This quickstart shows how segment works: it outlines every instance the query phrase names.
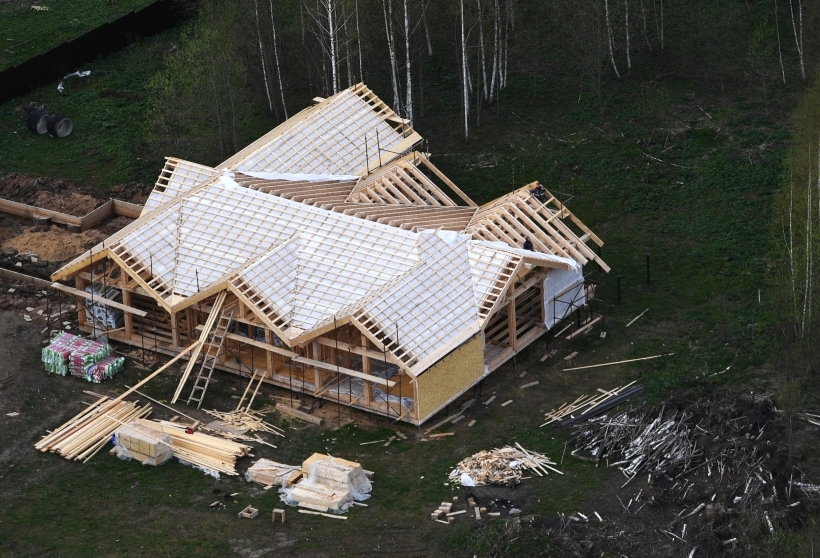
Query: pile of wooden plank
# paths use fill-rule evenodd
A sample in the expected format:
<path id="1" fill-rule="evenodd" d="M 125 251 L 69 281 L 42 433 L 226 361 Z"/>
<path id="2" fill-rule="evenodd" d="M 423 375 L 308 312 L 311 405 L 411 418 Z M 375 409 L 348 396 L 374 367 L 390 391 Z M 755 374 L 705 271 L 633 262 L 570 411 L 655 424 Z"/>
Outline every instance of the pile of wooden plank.
<path id="1" fill-rule="evenodd" d="M 140 408 L 137 403 L 111 399 L 102 395 L 98 400 L 90 405 L 80 413 L 41 439 L 35 446 L 37 450 L 55 452 L 70 460 L 81 460 L 85 463 L 110 442 L 113 433 L 123 425 L 147 416 L 151 413 L 150 404 Z"/>
<path id="2" fill-rule="evenodd" d="M 458 482 L 465 486 L 477 486 L 495 484 L 512 486 L 521 482 L 524 478 L 524 471 L 529 470 L 540 476 L 548 475 L 552 471 L 559 474 L 564 474 L 554 467 L 555 463 L 545 455 L 523 449 L 517 442 L 514 447 L 507 446 L 489 451 L 485 450 L 461 461 L 451 473 L 449 477 L 452 482 Z"/>
<path id="3" fill-rule="evenodd" d="M 368 473 L 358 463 L 318 453 L 314 454 L 302 463 L 303 478 L 291 488 L 281 489 L 285 503 L 322 512 L 344 513 L 356 502 L 367 499 L 372 488 L 368 478 Z"/>
<path id="4" fill-rule="evenodd" d="M 557 422 L 562 426 L 568 426 L 595 416 L 625 401 L 643 390 L 642 386 L 631 387 L 637 382 L 633 381 L 623 386 L 607 391 L 599 388 L 595 396 L 582 395 L 573 402 L 564 404 L 558 409 L 549 411 L 545 417 L 546 421 L 541 427 Z"/>
<path id="5" fill-rule="evenodd" d="M 304 475 L 301 466 L 286 465 L 267 459 L 259 459 L 245 472 L 245 477 L 248 482 L 256 482 L 261 484 L 268 488 L 275 485 L 286 487 L 292 486 L 295 483 Z"/>
<path id="6" fill-rule="evenodd" d="M 183 425 L 167 421 L 142 420 L 136 420 L 139 425 L 157 432 L 166 434 L 171 437 L 173 456 L 181 462 L 192 465 L 216 477 L 221 473 L 233 476 L 238 474 L 235 468 L 236 462 L 239 458 L 250 454 L 252 447 L 243 444 L 195 431 Z"/>

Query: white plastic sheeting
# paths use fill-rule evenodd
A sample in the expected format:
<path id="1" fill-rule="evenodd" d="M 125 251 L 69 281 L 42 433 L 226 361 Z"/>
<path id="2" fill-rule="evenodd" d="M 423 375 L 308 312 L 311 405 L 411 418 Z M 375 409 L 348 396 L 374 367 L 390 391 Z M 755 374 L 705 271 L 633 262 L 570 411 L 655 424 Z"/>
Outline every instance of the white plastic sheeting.
<path id="1" fill-rule="evenodd" d="M 576 308 L 585 304 L 584 278 L 581 269 L 570 271 L 553 269 L 548 272 L 543 285 L 545 316 L 545 324 L 548 330 Z"/>
<path id="2" fill-rule="evenodd" d="M 301 182 L 317 182 L 340 181 L 346 181 L 357 180 L 361 177 L 357 175 L 312 174 L 287 173 L 271 172 L 245 171 L 241 171 L 244 175 L 264 180 L 281 180 Z"/>
<path id="3" fill-rule="evenodd" d="M 266 172 L 273 168 L 282 173 L 352 175 L 364 170 L 368 164 L 368 155 L 371 163 L 380 157 L 385 163 L 393 158 L 404 138 L 375 111 L 374 107 L 351 88 L 338 94 L 334 99 L 309 113 L 303 119 L 273 138 L 235 166 L 234 170 L 247 174 L 251 172 Z"/>
<path id="4" fill-rule="evenodd" d="M 144 205 L 143 215 L 158 208 L 214 176 L 217 171 L 213 168 L 182 160 L 169 160 L 157 184 Z"/>
<path id="5" fill-rule="evenodd" d="M 447 231 L 424 231 L 419 234 L 419 246 L 420 264 L 397 281 L 377 297 L 365 305 L 365 311 L 380 323 L 384 332 L 420 360 L 429 355 L 458 334 L 468 329 L 479 330 L 479 324 L 470 265 L 469 248 L 470 236 Z"/>

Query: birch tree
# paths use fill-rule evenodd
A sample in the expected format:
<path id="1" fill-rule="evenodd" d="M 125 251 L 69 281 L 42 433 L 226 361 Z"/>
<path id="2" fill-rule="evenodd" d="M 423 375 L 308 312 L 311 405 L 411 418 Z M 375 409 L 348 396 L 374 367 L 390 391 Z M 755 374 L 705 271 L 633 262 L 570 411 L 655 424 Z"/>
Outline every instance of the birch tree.
<path id="1" fill-rule="evenodd" d="M 254 11 L 257 36 L 264 85 L 268 103 L 269 112 L 273 114 L 273 104 L 271 98 L 269 84 L 267 74 L 264 51 L 262 44 L 261 32 L 260 28 L 259 19 L 258 0 L 254 0 Z"/>
<path id="2" fill-rule="evenodd" d="M 396 51 L 394 26 L 392 4 L 393 0 L 381 0 L 381 4 L 383 13 L 389 58 L 390 60 L 390 72 L 393 95 L 393 110 L 400 113 L 400 97 L 398 81 L 397 55 Z"/>
<path id="3" fill-rule="evenodd" d="M 412 32 L 410 26 L 409 8 L 408 6 L 409 0 L 403 0 L 404 30 L 405 43 L 406 65 L 405 69 L 406 79 L 406 87 L 405 116 L 409 121 L 412 127 L 413 117 L 412 86 L 411 61 L 410 37 Z"/>
<path id="4" fill-rule="evenodd" d="M 464 0 L 460 0 L 460 28 L 461 32 L 460 36 L 461 40 L 461 63 L 463 118 L 463 125 L 465 141 L 469 139 L 469 126 L 468 122 L 469 108 L 469 86 L 467 64 L 467 40 L 465 32 Z"/>
<path id="5" fill-rule="evenodd" d="M 794 0 L 789 0 L 790 13 L 793 31 L 798 54 L 802 80 L 805 81 L 806 77 L 804 60 L 803 37 L 803 19 L 802 0 L 797 0 L 797 15 L 795 15 L 794 4 Z"/>
<path id="6" fill-rule="evenodd" d="M 273 14 L 273 5 L 272 0 L 269 0 L 272 37 L 272 45 L 279 89 L 280 96 L 285 120 L 289 118 L 284 96 L 282 79 L 281 74 L 281 68 L 277 44 L 277 37 Z"/>
<path id="7" fill-rule="evenodd" d="M 625 18 L 626 46 L 625 44 L 626 51 L 627 67 L 628 71 L 631 71 L 630 43 L 629 11 L 629 7 L 628 0 L 624 0 Z"/>
<path id="8" fill-rule="evenodd" d="M 617 67 L 614 56 L 613 35 L 611 26 L 608 0 L 604 0 L 604 6 L 607 36 L 607 43 L 609 51 L 610 62 L 617 78 L 620 79 L 620 74 Z"/>
<path id="9" fill-rule="evenodd" d="M 604 116 L 602 81 L 604 66 L 604 53 L 606 37 L 604 10 L 602 0 L 578 0 L 563 7 L 566 11 L 561 15 L 571 22 L 574 32 L 571 36 L 574 43 L 574 51 L 578 54 L 577 61 L 580 68 L 589 81 L 595 93 L 600 114 Z"/>

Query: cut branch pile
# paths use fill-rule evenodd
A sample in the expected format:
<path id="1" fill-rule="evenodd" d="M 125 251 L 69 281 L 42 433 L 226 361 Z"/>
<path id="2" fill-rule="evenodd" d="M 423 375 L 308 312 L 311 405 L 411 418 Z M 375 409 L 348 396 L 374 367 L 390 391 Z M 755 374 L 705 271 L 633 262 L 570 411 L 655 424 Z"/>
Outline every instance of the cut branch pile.
<path id="1" fill-rule="evenodd" d="M 55 452 L 70 460 L 81 460 L 85 463 L 106 445 L 110 442 L 112 434 L 123 424 L 148 416 L 151 412 L 150 404 L 140 408 L 136 403 L 121 401 L 112 401 L 107 397 L 103 396 L 80 413 L 41 439 L 34 447 L 39 450 Z"/>
<path id="2" fill-rule="evenodd" d="M 570 454 L 577 458 L 579 452 L 586 451 L 592 456 L 584 459 L 597 463 L 606 458 L 609 466 L 619 466 L 626 475 L 633 476 L 642 470 L 670 475 L 690 469 L 693 461 L 703 455 L 703 451 L 698 447 L 687 421 L 690 417 L 685 414 L 678 416 L 677 412 L 668 417 L 664 418 L 664 409 L 655 417 L 653 412 L 633 411 L 625 411 L 611 418 L 605 416 L 598 419 L 591 419 L 587 424 L 580 428 L 571 441 L 577 448 Z"/>
<path id="3" fill-rule="evenodd" d="M 137 420 L 138 424 L 160 433 L 165 433 L 171 437 L 173 456 L 180 461 L 194 466 L 201 469 L 210 474 L 221 473 L 233 476 L 237 475 L 235 468 L 237 459 L 250 454 L 252 447 L 228 440 L 194 431 L 178 424 L 166 421 Z"/>
<path id="4" fill-rule="evenodd" d="M 562 405 L 559 409 L 548 412 L 545 417 L 546 421 L 541 427 L 557 422 L 562 426 L 568 426 L 592 418 L 625 401 L 644 390 L 641 386 L 631 387 L 637 382 L 633 381 L 627 385 L 608 391 L 599 388 L 596 396 L 583 395 L 572 402 Z"/>
<path id="5" fill-rule="evenodd" d="M 524 470 L 534 471 L 538 476 L 546 476 L 551 471 L 560 474 L 564 474 L 552 466 L 557 465 L 545 455 L 526 450 L 517 443 L 515 448 L 508 446 L 488 451 L 484 450 L 461 461 L 449 475 L 451 481 L 460 483 L 466 486 L 476 486 L 493 484 L 506 485 L 516 485 L 524 478 Z"/>

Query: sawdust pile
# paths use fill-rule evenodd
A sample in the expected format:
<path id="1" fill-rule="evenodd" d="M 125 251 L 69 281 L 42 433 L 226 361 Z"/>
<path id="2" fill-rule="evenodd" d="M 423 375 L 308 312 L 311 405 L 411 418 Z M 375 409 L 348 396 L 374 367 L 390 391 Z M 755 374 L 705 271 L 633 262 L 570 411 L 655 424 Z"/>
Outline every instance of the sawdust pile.
<path id="1" fill-rule="evenodd" d="M 92 229 L 79 233 L 70 233 L 56 225 L 45 231 L 39 228 L 30 229 L 4 243 L 3 248 L 15 248 L 20 252 L 30 251 L 37 255 L 41 260 L 59 262 L 73 258 L 100 242 L 107 236 L 104 232 Z"/>

